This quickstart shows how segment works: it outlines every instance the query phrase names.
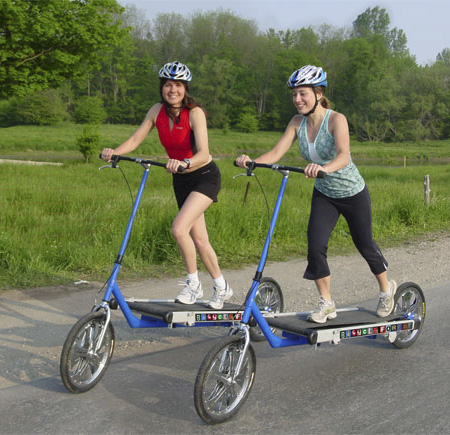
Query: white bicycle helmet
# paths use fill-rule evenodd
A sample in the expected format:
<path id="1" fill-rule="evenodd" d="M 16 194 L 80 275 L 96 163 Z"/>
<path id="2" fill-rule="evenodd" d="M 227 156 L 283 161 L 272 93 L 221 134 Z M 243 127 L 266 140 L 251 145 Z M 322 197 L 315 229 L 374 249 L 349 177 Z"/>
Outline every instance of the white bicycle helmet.
<path id="1" fill-rule="evenodd" d="M 327 81 L 326 79 L 327 75 L 322 68 L 310 65 L 306 65 L 292 73 L 287 83 L 288 87 L 293 88 L 299 86 L 308 86 L 315 87 L 322 86 L 327 87 Z"/>
<path id="2" fill-rule="evenodd" d="M 180 62 L 174 61 L 175 62 L 166 63 L 160 70 L 158 75 L 160 79 L 167 79 L 186 82 L 190 82 L 192 78 L 192 75 L 190 71 L 187 66 Z"/>

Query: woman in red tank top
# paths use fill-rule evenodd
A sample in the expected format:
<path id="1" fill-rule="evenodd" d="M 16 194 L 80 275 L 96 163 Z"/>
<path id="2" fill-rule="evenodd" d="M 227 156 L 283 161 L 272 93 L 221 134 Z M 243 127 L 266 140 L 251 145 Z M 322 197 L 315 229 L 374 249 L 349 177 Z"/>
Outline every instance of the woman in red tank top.
<path id="1" fill-rule="evenodd" d="M 216 254 L 209 241 L 204 212 L 213 202 L 217 202 L 217 195 L 221 186 L 220 172 L 209 151 L 207 128 L 205 112 L 188 93 L 188 84 L 191 80 L 192 76 L 188 68 L 180 62 L 172 62 L 164 65 L 159 72 L 161 101 L 151 107 L 142 123 L 132 136 L 115 149 L 105 148 L 102 153 L 102 158 L 109 162 L 112 155 L 123 155 L 136 149 L 155 126 L 160 140 L 169 157 L 165 170 L 173 174 L 173 185 L 179 211 L 172 224 L 172 232 L 178 245 L 187 270 L 187 276 L 183 284 L 183 289 L 176 299 L 179 303 L 192 304 L 203 296 L 202 285 L 198 277 L 197 260 L 197 250 L 213 281 L 213 294 L 207 305 L 215 309 L 222 309 L 224 301 L 232 297 L 233 292 L 221 273 Z M 181 174 L 177 172 L 180 165 L 185 169 Z"/>

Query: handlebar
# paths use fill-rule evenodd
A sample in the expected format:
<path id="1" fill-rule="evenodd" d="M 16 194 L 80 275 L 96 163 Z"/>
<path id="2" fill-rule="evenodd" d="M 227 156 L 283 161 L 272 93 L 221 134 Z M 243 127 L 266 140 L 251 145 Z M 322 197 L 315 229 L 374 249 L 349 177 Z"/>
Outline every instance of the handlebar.
<path id="1" fill-rule="evenodd" d="M 247 175 L 251 175 L 253 169 L 258 168 L 266 168 L 276 170 L 284 170 L 293 172 L 304 173 L 304 169 L 296 167 L 287 166 L 283 165 L 273 164 L 258 163 L 254 161 L 249 161 L 251 162 L 246 162 L 247 170 Z M 328 174 L 324 171 L 319 171 L 316 178 L 325 178 Z M 239 167 L 235 160 L 234 165 Z"/>
<path id="2" fill-rule="evenodd" d="M 129 157 L 125 156 L 117 155 L 112 155 L 111 158 L 112 168 L 116 168 L 117 163 L 120 161 L 130 161 L 135 163 L 152 165 L 161 167 L 165 168 L 167 164 L 147 159 Z M 185 168 L 184 167 L 180 165 L 177 170 L 178 173 L 184 172 Z M 102 159 L 102 157 L 100 153 L 98 158 Z"/>

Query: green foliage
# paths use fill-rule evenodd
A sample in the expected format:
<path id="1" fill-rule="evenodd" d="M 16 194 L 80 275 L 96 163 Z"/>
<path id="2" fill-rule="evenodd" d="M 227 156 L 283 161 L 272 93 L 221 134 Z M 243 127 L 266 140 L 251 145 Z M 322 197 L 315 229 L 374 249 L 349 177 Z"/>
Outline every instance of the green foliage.
<path id="1" fill-rule="evenodd" d="M 192 70 L 191 94 L 205 107 L 209 127 L 248 131 L 259 129 L 266 131 L 283 130 L 296 112 L 285 82 L 294 70 L 306 64 L 322 65 L 327 72 L 329 85 L 326 91 L 334 109 L 346 114 L 351 132 L 359 141 L 391 142 L 442 139 L 450 137 L 450 49 L 443 49 L 434 64 L 423 67 L 418 65 L 407 49 L 407 39 L 402 29 L 390 28 L 390 17 L 385 9 L 378 7 L 368 8 L 354 20 L 351 31 L 327 25 L 261 32 L 253 20 L 244 19 L 227 10 L 196 12 L 188 16 L 174 13 L 160 14 L 148 22 L 142 12 L 131 6 L 123 9 L 113 0 L 72 1 L 68 0 L 3 0 L 0 14 L 0 97 L 29 95 L 38 90 L 56 86 L 69 113 L 84 122 L 92 122 L 91 116 L 79 113 L 87 110 L 82 99 L 88 97 L 102 99 L 104 113 L 95 114 L 95 121 L 139 125 L 152 105 L 160 100 L 158 70 L 166 62 L 176 60 L 186 63 Z M 10 107 L 0 103 L 0 125 L 12 125 Z"/>
<path id="2" fill-rule="evenodd" d="M 85 126 L 84 125 L 81 135 L 77 137 L 77 146 L 79 150 L 82 154 L 86 162 L 90 161 L 98 151 L 100 148 L 100 136 L 98 130 L 98 126 L 90 124 Z"/>
<path id="3" fill-rule="evenodd" d="M 236 125 L 236 129 L 243 132 L 248 133 L 254 133 L 258 131 L 258 121 L 257 116 L 253 114 L 246 111 L 242 113 Z"/>
<path id="4" fill-rule="evenodd" d="M 230 104 L 232 101 L 227 91 L 229 90 L 236 77 L 236 71 L 231 61 L 223 59 L 214 59 L 206 54 L 197 68 L 198 77 L 192 87 L 193 91 L 200 102 L 207 102 L 207 117 L 209 125 L 220 128 L 228 122 L 230 116 L 229 111 L 232 109 Z M 213 81 L 210 77 L 214 77 Z"/>
<path id="5" fill-rule="evenodd" d="M 103 102 L 101 98 L 97 97 L 81 97 L 76 101 L 75 108 L 73 115 L 74 119 L 77 123 L 100 124 L 104 122 L 107 116 L 106 110 L 103 107 Z"/>
<path id="6" fill-rule="evenodd" d="M 96 65 L 99 51 L 117 43 L 124 33 L 115 16 L 123 10 L 115 0 L 72 1 L 68 0 L 2 0 L 0 11 L 0 50 L 2 54 L 0 65 L 0 98 L 13 95 L 22 96 L 53 86 L 58 86 L 67 78 L 74 77 L 87 64 Z"/>
<path id="7" fill-rule="evenodd" d="M 120 172 L 116 170 L 98 171 L 97 163 L 87 164 L 71 163 L 59 166 L 0 165 L 0 172 L 3 182 L 0 186 L 0 288 L 29 288 L 34 286 L 51 285 L 82 279 L 103 281 L 108 276 L 120 245 L 122 234 L 126 226 L 131 208 L 129 192 Z M 412 239 L 422 234 L 443 230 L 450 231 L 450 197 L 448 193 L 450 171 L 446 165 L 399 168 L 359 166 L 371 191 L 375 238 L 381 247 Z M 223 183 L 218 202 L 208 209 L 206 217 L 212 243 L 218 254 L 222 268 L 230 268 L 257 263 L 268 226 L 269 219 L 263 194 L 255 178 L 232 177 L 242 171 L 232 165 L 232 158 L 219 160 Z M 151 171 L 144 197 L 137 216 L 121 272 L 121 278 L 157 276 L 161 274 L 180 273 L 182 262 L 170 229 L 176 210 L 170 178 L 166 172 L 154 167 Z M 306 231 L 313 180 L 308 180 L 297 174 L 291 174 L 269 255 L 269 262 L 306 256 Z M 355 252 L 344 218 L 340 219 L 330 242 L 330 253 Z M 257 175 L 267 198 L 269 209 L 273 208 L 281 179 L 280 174 L 273 171 L 258 170 Z M 137 189 L 142 172 L 142 167 L 124 162 L 122 166 L 133 192 Z M 425 205 L 423 199 L 423 175 L 431 172 L 432 198 L 430 206 Z M 237 134 L 233 139 L 233 156 L 238 154 L 238 147 L 247 141 L 257 142 L 261 136 Z M 218 139 L 223 138 L 222 132 L 217 132 Z M 245 202 L 243 197 L 250 182 Z"/>
<path id="8" fill-rule="evenodd" d="M 14 125 L 14 118 L 12 110 L 12 104 L 11 100 L 0 100 L 0 127 L 7 127 L 13 125 Z"/>
<path id="9" fill-rule="evenodd" d="M 79 152 L 74 139 L 82 133 L 83 125 L 71 123 L 64 123 L 53 126 L 18 126 L 0 129 L 0 153 L 27 159 L 30 152 L 38 156 L 39 160 L 51 160 L 56 161 L 76 158 Z M 376 164 L 389 165 L 389 164 L 402 165 L 404 156 L 410 162 L 424 161 L 425 156 L 432 161 L 440 160 L 447 161 L 450 157 L 450 140 L 442 140 L 411 142 L 395 142 L 391 143 L 379 142 L 359 142 L 352 138 L 351 143 L 352 156 L 355 161 L 372 161 Z M 271 131 L 262 131 L 252 134 L 228 130 L 226 135 L 222 129 L 208 129 L 210 151 L 215 156 L 221 156 L 225 155 L 231 158 L 240 153 L 245 152 L 254 157 L 273 147 L 281 136 L 281 132 Z M 105 147 L 115 147 L 131 136 L 136 129 L 136 125 L 116 125 L 104 124 L 97 127 L 101 137 L 99 152 Z M 152 132 L 133 154 L 136 155 L 167 158 L 165 152 L 160 143 L 156 132 Z M 294 144 L 285 157 L 291 161 L 299 163 L 298 147 Z"/>
<path id="10" fill-rule="evenodd" d="M 395 128 L 397 128 L 396 139 L 400 141 L 410 141 L 417 142 L 426 138 L 427 136 L 427 129 L 417 120 L 400 120 Z"/>
<path id="11" fill-rule="evenodd" d="M 64 103 L 57 90 L 46 90 L 21 98 L 13 98 L 4 102 L 0 107 L 0 125 L 4 126 L 23 125 L 53 125 L 68 120 L 69 116 Z"/>

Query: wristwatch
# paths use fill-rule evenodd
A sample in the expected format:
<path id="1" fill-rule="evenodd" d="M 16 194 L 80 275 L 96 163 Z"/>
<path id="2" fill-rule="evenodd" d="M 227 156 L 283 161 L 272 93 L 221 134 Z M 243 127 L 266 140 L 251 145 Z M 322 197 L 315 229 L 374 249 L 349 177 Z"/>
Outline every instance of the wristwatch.
<path id="1" fill-rule="evenodd" d="M 187 165 L 186 169 L 189 169 L 190 167 L 190 160 L 186 158 L 184 160 L 183 158 L 183 163 L 184 161 Z"/>

